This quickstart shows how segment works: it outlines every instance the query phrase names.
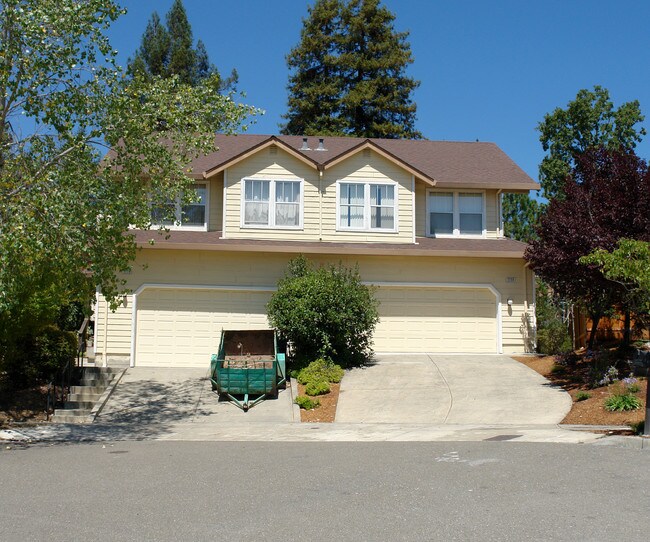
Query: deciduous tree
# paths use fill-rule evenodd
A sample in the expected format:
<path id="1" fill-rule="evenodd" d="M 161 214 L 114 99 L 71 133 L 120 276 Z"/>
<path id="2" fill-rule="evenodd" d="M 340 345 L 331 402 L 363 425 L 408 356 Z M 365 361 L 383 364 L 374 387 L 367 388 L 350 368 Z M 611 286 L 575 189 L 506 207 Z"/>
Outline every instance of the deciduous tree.
<path id="1" fill-rule="evenodd" d="M 564 187 L 564 199 L 552 199 L 542 216 L 537 232 L 538 238 L 533 240 L 525 255 L 534 270 L 562 297 L 585 305 L 595 323 L 594 330 L 603 311 L 619 304 L 629 307 L 623 286 L 607 278 L 598 266 L 581 264 L 579 259 L 598 249 L 613 250 L 621 238 L 650 241 L 650 221 L 647 216 L 650 205 L 650 175 L 647 164 L 631 151 L 615 151 L 602 148 L 588 150 L 578 158 L 570 179 Z M 589 343 L 593 344 L 593 333 Z"/>
<path id="2" fill-rule="evenodd" d="M 214 83 L 193 87 L 180 83 L 178 78 L 145 80 L 138 75 L 126 80 L 114 60 L 115 54 L 104 32 L 122 12 L 114 2 L 106 0 L 3 0 L 0 15 L 0 202 L 0 364 L 21 333 L 53 320 L 62 305 L 78 300 L 87 301 L 98 285 L 109 299 L 116 300 L 122 288 L 118 273 L 129 269 L 136 252 L 134 241 L 126 232 L 133 226 L 147 229 L 151 223 L 149 195 L 172 199 L 179 197 L 190 182 L 184 173 L 188 164 L 198 153 L 213 150 L 215 130 L 235 130 L 252 110 L 216 92 Z M 107 148 L 118 149 L 99 165 Z"/>

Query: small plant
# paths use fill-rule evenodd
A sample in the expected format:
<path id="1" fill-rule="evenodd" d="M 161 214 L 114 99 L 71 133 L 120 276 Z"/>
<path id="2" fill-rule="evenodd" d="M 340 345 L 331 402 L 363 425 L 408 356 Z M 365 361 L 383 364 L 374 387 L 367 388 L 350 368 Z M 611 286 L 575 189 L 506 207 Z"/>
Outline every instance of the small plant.
<path id="1" fill-rule="evenodd" d="M 635 434 L 640 435 L 644 434 L 645 423 L 644 421 L 640 421 L 638 422 L 634 422 L 629 424 Z"/>
<path id="2" fill-rule="evenodd" d="M 586 400 L 590 398 L 591 398 L 591 394 L 585 391 L 580 391 L 576 394 L 575 398 L 576 402 L 578 402 Z"/>
<path id="3" fill-rule="evenodd" d="M 299 396 L 295 398 L 295 403 L 302 409 L 311 410 L 320 406 L 320 401 L 317 399 L 312 399 L 306 396 Z"/>
<path id="4" fill-rule="evenodd" d="M 632 376 L 625 378 L 622 381 L 624 385 L 628 392 L 633 394 L 639 392 L 640 390 L 640 386 L 637 379 Z"/>
<path id="5" fill-rule="evenodd" d="M 296 377 L 299 383 L 306 385 L 311 382 L 320 381 L 324 381 L 332 383 L 339 383 L 342 379 L 344 375 L 343 369 L 339 366 L 335 364 L 330 360 L 322 358 L 320 358 L 310 363 L 310 364 L 306 367 L 299 371 Z"/>
<path id="6" fill-rule="evenodd" d="M 596 386 L 607 386 L 619 380 L 619 370 L 613 365 L 608 367 L 608 369 L 603 373 L 601 378 L 596 380 Z"/>
<path id="7" fill-rule="evenodd" d="M 557 375 L 558 375 L 562 374 L 566 372 L 566 367 L 560 364 L 556 363 L 551 367 L 551 373 Z"/>
<path id="8" fill-rule="evenodd" d="M 330 392 L 330 384 L 323 380 L 318 380 L 314 381 L 310 381 L 305 387 L 305 393 L 310 396 L 314 396 L 326 394 Z"/>
<path id="9" fill-rule="evenodd" d="M 633 394 L 627 393 L 619 393 L 611 396 L 604 400 L 604 405 L 605 409 L 612 412 L 617 411 L 630 411 L 639 409 L 642 405 L 641 400 Z"/>

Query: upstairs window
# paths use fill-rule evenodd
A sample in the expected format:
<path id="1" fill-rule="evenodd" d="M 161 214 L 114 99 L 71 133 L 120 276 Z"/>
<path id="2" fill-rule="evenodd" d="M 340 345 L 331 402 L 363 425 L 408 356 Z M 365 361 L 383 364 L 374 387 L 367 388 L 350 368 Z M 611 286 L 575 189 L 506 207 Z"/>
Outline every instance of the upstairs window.
<path id="1" fill-rule="evenodd" d="M 182 205 L 180 198 L 174 201 L 168 201 L 164 204 L 158 205 L 152 207 L 152 225 L 159 226 L 165 226 L 172 229 L 184 229 L 207 230 L 208 208 L 208 187 L 207 183 L 194 183 L 191 188 L 194 193 L 191 204 Z"/>
<path id="2" fill-rule="evenodd" d="M 427 231 L 429 236 L 441 237 L 450 236 L 483 236 L 485 232 L 485 195 L 481 192 L 447 192 L 429 191 L 427 201 Z"/>
<path id="3" fill-rule="evenodd" d="M 243 179 L 242 227 L 293 228 L 302 228 L 302 180 L 278 180 L 256 179 Z"/>
<path id="4" fill-rule="evenodd" d="M 356 230 L 363 231 L 374 230 L 395 232 L 397 221 L 396 190 L 396 184 L 364 182 L 366 183 L 359 183 L 340 181 L 338 185 L 338 230 Z"/>

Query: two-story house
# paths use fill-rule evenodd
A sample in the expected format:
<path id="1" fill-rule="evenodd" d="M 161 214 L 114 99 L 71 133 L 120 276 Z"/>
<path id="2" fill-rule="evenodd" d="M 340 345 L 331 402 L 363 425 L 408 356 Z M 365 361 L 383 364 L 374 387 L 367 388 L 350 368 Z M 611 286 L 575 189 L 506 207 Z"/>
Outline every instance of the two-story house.
<path id="1" fill-rule="evenodd" d="M 375 352 L 486 353 L 520 353 L 531 350 L 534 340 L 534 278 L 522 256 L 526 245 L 503 237 L 500 197 L 507 192 L 526 192 L 540 187 L 493 143 L 408 140 L 248 135 L 217 136 L 216 151 L 194 161 L 191 174 L 199 199 L 194 205 L 176 208 L 177 222 L 169 225 L 170 233 L 164 236 L 153 230 L 133 232 L 142 249 L 126 283 L 131 292 L 117 311 L 112 313 L 99 293 L 96 306 L 95 350 L 98 363 L 140 366 L 208 366 L 210 355 L 216 351 L 221 329 L 268 328 L 266 305 L 290 259 L 301 253 L 317 263 L 358 264 L 363 281 L 376 286 L 380 316 L 374 337 Z"/>

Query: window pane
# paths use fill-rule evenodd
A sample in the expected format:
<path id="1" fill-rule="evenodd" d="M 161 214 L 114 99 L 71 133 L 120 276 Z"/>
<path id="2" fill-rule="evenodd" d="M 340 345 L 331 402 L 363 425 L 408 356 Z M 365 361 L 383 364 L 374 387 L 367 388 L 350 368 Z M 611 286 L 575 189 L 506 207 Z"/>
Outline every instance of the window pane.
<path id="1" fill-rule="evenodd" d="M 299 205 L 292 203 L 278 203 L 276 206 L 276 213 L 275 222 L 277 226 L 299 226 Z"/>
<path id="2" fill-rule="evenodd" d="M 183 209 L 182 220 L 182 224 L 187 225 L 198 225 L 202 226 L 205 225 L 205 218 L 206 214 L 205 209 L 205 205 L 196 205 L 192 205 L 184 206 Z"/>
<path id="3" fill-rule="evenodd" d="M 288 202 L 299 203 L 300 193 L 300 182 L 276 182 L 276 202 Z"/>
<path id="4" fill-rule="evenodd" d="M 371 228 L 375 228 L 394 229 L 394 211 L 393 207 L 371 207 Z"/>
<path id="5" fill-rule="evenodd" d="M 429 194 L 429 211 L 436 213 L 453 213 L 453 193 L 439 193 L 435 192 Z"/>
<path id="6" fill-rule="evenodd" d="M 463 214 L 464 213 L 482 214 L 483 208 L 483 195 L 474 193 L 459 193 L 459 213 Z"/>
<path id="7" fill-rule="evenodd" d="M 244 220 L 245 224 L 249 224 L 268 225 L 268 203 L 260 202 L 245 202 L 245 211 Z"/>
<path id="8" fill-rule="evenodd" d="M 159 205 L 152 207 L 151 216 L 151 220 L 152 224 L 169 226 L 174 225 L 175 221 L 175 217 L 176 207 L 174 203 L 168 203 L 163 205 Z"/>
<path id="9" fill-rule="evenodd" d="M 341 209 L 340 223 L 342 227 L 359 228 L 363 228 L 364 226 L 363 216 L 364 206 L 344 205 L 340 207 Z"/>
<path id="10" fill-rule="evenodd" d="M 245 201 L 269 201 L 269 189 L 270 181 L 250 180 L 245 180 Z"/>
<path id="11" fill-rule="evenodd" d="M 341 186 L 341 202 L 344 204 L 349 204 L 354 205 L 363 206 L 364 202 L 364 184 L 356 184 L 342 183 Z"/>
<path id="12" fill-rule="evenodd" d="M 460 215 L 460 219 L 459 224 L 461 234 L 482 234 L 482 214 L 474 214 L 466 213 Z"/>
<path id="13" fill-rule="evenodd" d="M 453 213 L 436 213 L 432 212 L 430 215 L 430 235 L 441 234 L 453 234 Z"/>
<path id="14" fill-rule="evenodd" d="M 394 186 L 386 185 L 370 185 L 370 205 L 385 205 L 394 206 Z"/>

